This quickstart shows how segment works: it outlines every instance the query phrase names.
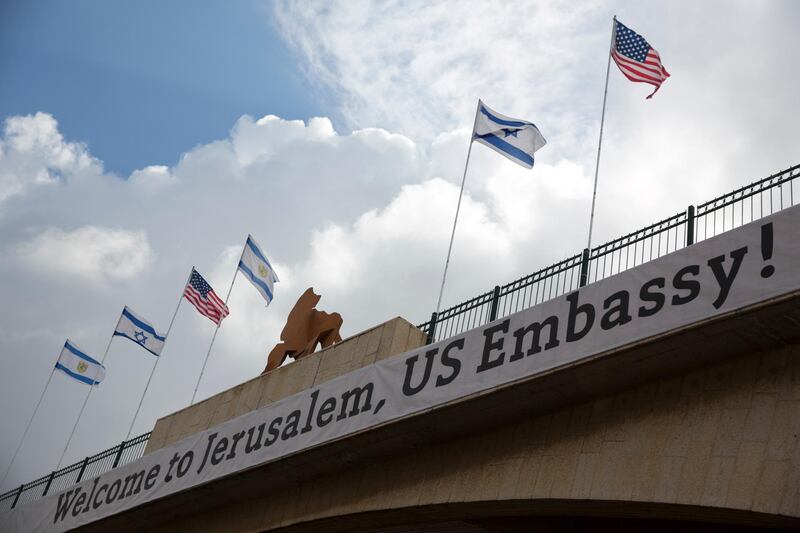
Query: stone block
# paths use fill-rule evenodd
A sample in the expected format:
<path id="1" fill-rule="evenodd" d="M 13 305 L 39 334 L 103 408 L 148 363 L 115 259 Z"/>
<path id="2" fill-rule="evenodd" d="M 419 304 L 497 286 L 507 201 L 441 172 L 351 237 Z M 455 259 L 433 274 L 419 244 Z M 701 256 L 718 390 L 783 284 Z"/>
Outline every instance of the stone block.
<path id="1" fill-rule="evenodd" d="M 710 454 L 712 442 L 708 441 L 694 441 L 688 451 L 686 459 L 681 472 L 677 502 L 689 505 L 694 504 L 702 499 L 704 493 L 706 480 L 710 466 Z"/>
<path id="2" fill-rule="evenodd" d="M 216 403 L 212 417 L 207 423 L 197 425 L 201 429 L 205 429 L 219 424 L 229 419 L 230 418 L 229 414 L 232 403 L 234 403 L 238 395 L 241 391 L 237 387 L 223 392 L 216 396 Z"/>
<path id="3" fill-rule="evenodd" d="M 776 393 L 780 392 L 782 384 L 785 378 L 788 365 L 788 359 L 786 350 L 771 350 L 763 353 L 756 381 L 754 387 L 754 392 L 772 392 Z"/>
<path id="4" fill-rule="evenodd" d="M 240 394 L 238 396 L 233 409 L 232 417 L 237 417 L 241 415 L 254 410 L 257 409 L 261 394 L 261 385 L 258 378 L 255 378 L 239 386 L 241 390 Z"/>
<path id="5" fill-rule="evenodd" d="M 168 415 L 159 419 L 158 419 L 156 423 L 149 439 L 144 453 L 145 455 L 163 447 L 166 441 L 174 415 Z"/>
<path id="6" fill-rule="evenodd" d="M 706 375 L 706 369 L 702 369 L 693 372 L 685 376 L 682 381 L 681 388 L 681 395 L 693 397 L 701 395 L 705 387 Z"/>
<path id="7" fill-rule="evenodd" d="M 520 474 L 524 459 L 523 455 L 516 455 L 502 463 L 502 470 L 496 493 L 497 500 L 507 500 L 516 499 L 517 494 L 516 490 L 519 482 Z"/>
<path id="8" fill-rule="evenodd" d="M 751 510 L 755 512 L 772 513 L 779 513 L 782 499 L 784 495 L 787 482 L 792 475 L 797 476 L 797 469 L 788 461 L 765 460 L 760 478 L 757 485 Z"/>
<path id="9" fill-rule="evenodd" d="M 578 457 L 572 484 L 571 497 L 577 499 L 590 499 L 592 487 L 594 481 L 600 458 L 600 453 L 581 453 Z"/>
<path id="10" fill-rule="evenodd" d="M 751 403 L 751 399 L 753 392 L 755 377 L 757 375 L 760 362 L 760 358 L 751 356 L 749 357 L 742 357 L 735 359 L 725 395 L 725 407 L 734 409 L 739 408 L 749 408 Z"/>
<path id="11" fill-rule="evenodd" d="M 714 441 L 717 435 L 722 415 L 722 410 L 712 403 L 705 401 L 700 397 L 697 397 L 695 402 L 688 406 L 685 418 L 682 427 L 689 439 L 697 441 Z"/>
<path id="12" fill-rule="evenodd" d="M 365 332 L 361 337 L 359 341 L 359 352 L 366 356 L 372 356 L 374 361 L 374 357 L 378 351 L 383 333 L 386 326 L 385 325 L 381 325 Z"/>
<path id="13" fill-rule="evenodd" d="M 681 396 L 682 388 L 683 388 L 682 379 L 678 377 L 679 378 L 665 379 L 660 381 L 656 398 L 657 403 L 661 405 L 666 405 L 673 406 L 677 405 Z"/>
<path id="14" fill-rule="evenodd" d="M 426 335 L 407 321 L 398 317 L 387 323 L 387 332 L 381 340 L 379 347 L 376 353 L 375 361 L 377 361 L 415 349 L 425 345 Z M 393 328 L 390 335 L 388 330 L 391 324 Z"/>
<path id="15" fill-rule="evenodd" d="M 529 454 L 522 463 L 517 481 L 516 493 L 518 498 L 530 498 L 534 496 L 538 476 L 541 466 L 542 457 L 537 454 L 535 448 L 529 451 Z"/>
<path id="16" fill-rule="evenodd" d="M 686 457 L 671 457 L 667 456 L 660 459 L 657 470 L 658 471 L 654 501 L 669 503 L 673 503 L 677 502 L 680 480 L 683 468 L 686 461 Z"/>
<path id="17" fill-rule="evenodd" d="M 569 425 L 567 432 L 568 436 L 584 436 L 590 433 L 590 422 L 592 413 L 593 405 L 591 402 L 588 402 L 572 407 Z"/>
<path id="18" fill-rule="evenodd" d="M 740 408 L 734 409 L 726 409 L 722 410 L 717 435 L 712 453 L 715 456 L 736 456 L 739 450 L 739 446 L 742 441 L 745 423 L 748 415 L 748 410 Z"/>
<path id="19" fill-rule="evenodd" d="M 638 501 L 654 501 L 657 488 L 657 484 L 661 466 L 661 462 L 660 458 L 656 458 L 651 454 L 633 459 L 630 462 L 635 465 L 635 475 L 631 499 Z"/>
<path id="20" fill-rule="evenodd" d="M 734 362 L 726 361 L 708 368 L 706 375 L 705 386 L 705 391 L 722 391 L 726 390 L 730 387 L 734 372 L 735 366 Z"/>
<path id="21" fill-rule="evenodd" d="M 769 436 L 773 418 L 774 417 L 777 403 L 777 394 L 773 393 L 757 393 L 753 395 L 750 409 L 745 424 L 743 435 L 744 441 L 766 441 Z"/>
<path id="22" fill-rule="evenodd" d="M 794 456 L 800 444 L 800 401 L 778 401 L 774 416 L 765 456 L 767 459 L 780 460 L 790 459 Z"/>
<path id="23" fill-rule="evenodd" d="M 785 515 L 794 516 L 800 516 L 800 470 L 798 467 L 798 461 L 793 461 L 793 468 L 785 485 L 784 493 L 781 502 L 780 513 Z"/>
<path id="24" fill-rule="evenodd" d="M 628 500 L 632 493 L 635 476 L 630 467 L 630 461 L 631 457 L 624 452 L 624 443 L 617 441 L 605 441 L 600 452 L 599 464 L 592 487 L 591 498 L 603 500 Z"/>
<path id="25" fill-rule="evenodd" d="M 704 506 L 723 507 L 725 504 L 736 461 L 736 457 L 712 457 L 709 461 L 709 465 L 707 473 L 702 497 L 700 501 Z"/>
<path id="26" fill-rule="evenodd" d="M 760 477 L 762 465 L 764 460 L 765 446 L 764 442 L 755 442 L 743 441 L 738 453 L 726 500 L 726 506 L 738 509 L 749 510 L 753 503 L 757 481 Z"/>

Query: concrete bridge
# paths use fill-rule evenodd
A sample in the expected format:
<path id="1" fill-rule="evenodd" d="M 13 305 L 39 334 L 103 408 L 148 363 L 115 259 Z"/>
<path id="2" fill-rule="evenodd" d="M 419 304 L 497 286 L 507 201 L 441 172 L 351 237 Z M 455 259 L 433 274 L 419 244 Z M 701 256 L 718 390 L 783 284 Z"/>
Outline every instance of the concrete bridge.
<path id="1" fill-rule="evenodd" d="M 438 531 L 455 532 L 516 531 L 651 530 L 722 531 L 734 526 L 750 528 L 800 528 L 800 295 L 794 294 L 680 330 L 508 387 L 458 401 L 448 407 L 325 445 L 101 521 L 85 530 L 230 531 L 316 532 L 321 531 Z M 149 444 L 148 452 L 356 368 L 422 345 L 424 334 L 399 317 L 298 362 L 248 382 L 158 421 Z"/>
<path id="2" fill-rule="evenodd" d="M 626 530 L 631 531 L 755 531 L 800 528 L 800 246 L 800 205 L 449 338 L 426 345 L 425 333 L 398 317 L 317 353 L 256 378 L 158 421 L 142 458 L 0 516 L 0 530 L 50 532 L 79 527 L 84 531 L 331 532 L 453 532 Z"/>

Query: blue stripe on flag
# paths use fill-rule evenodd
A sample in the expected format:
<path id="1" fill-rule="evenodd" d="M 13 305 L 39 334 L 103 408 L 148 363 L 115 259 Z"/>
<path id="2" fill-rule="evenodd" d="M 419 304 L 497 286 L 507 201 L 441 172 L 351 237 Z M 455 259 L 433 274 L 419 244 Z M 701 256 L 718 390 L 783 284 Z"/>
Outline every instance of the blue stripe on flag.
<path id="1" fill-rule="evenodd" d="M 165 337 L 159 336 L 152 326 L 140 320 L 130 313 L 127 308 L 122 311 L 123 316 L 129 319 L 130 321 L 141 329 L 148 332 L 155 337 L 158 341 L 165 341 Z"/>
<path id="2" fill-rule="evenodd" d="M 94 385 L 96 382 L 92 379 L 88 377 L 78 374 L 72 371 L 60 363 L 56 363 L 56 368 L 64 372 L 71 377 L 77 380 L 90 385 Z"/>
<path id="3" fill-rule="evenodd" d="M 476 138 L 479 138 L 485 141 L 514 158 L 526 163 L 531 166 L 535 165 L 533 156 L 516 147 L 505 141 L 504 141 L 494 134 L 487 134 L 485 135 L 475 135 Z"/>
<path id="4" fill-rule="evenodd" d="M 253 253 L 272 270 L 271 264 L 265 257 L 260 250 L 255 244 L 252 239 L 249 235 L 246 243 Z"/>
<path id="5" fill-rule="evenodd" d="M 156 356 L 159 357 L 160 355 L 149 348 L 144 344 L 143 344 L 136 339 L 130 336 L 123 332 L 115 331 L 113 335 L 127 338 L 131 340 L 142 347 L 143 348 L 151 353 Z"/>
<path id="6" fill-rule="evenodd" d="M 268 286 L 268 285 L 259 278 L 255 276 L 251 270 L 240 260 L 239 267 L 251 280 L 254 283 L 263 289 L 267 295 L 270 302 L 273 298 L 273 295 Z"/>
<path id="7" fill-rule="evenodd" d="M 521 121 L 511 121 L 499 118 L 493 115 L 482 105 L 480 111 L 485 115 L 491 120 L 496 123 L 508 126 L 520 127 L 525 126 L 531 126 L 536 127 L 533 123 Z"/>
<path id="8" fill-rule="evenodd" d="M 65 344 L 65 348 L 71 352 L 78 357 L 94 364 L 102 366 L 100 362 L 83 353 L 76 348 L 67 341 Z"/>

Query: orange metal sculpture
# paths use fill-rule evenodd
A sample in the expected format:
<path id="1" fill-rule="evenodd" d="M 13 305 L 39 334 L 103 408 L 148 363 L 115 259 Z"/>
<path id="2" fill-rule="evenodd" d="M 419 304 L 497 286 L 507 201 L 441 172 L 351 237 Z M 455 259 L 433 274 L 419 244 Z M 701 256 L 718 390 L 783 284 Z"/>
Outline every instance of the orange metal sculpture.
<path id="1" fill-rule="evenodd" d="M 339 313 L 330 314 L 314 308 L 322 296 L 313 293 L 313 286 L 303 293 L 289 314 L 287 320 L 280 337 L 283 342 L 276 345 L 270 352 L 267 365 L 262 374 L 279 367 L 288 356 L 297 360 L 314 352 L 318 343 L 324 348 L 328 347 L 342 340 L 339 331 L 343 321 Z"/>

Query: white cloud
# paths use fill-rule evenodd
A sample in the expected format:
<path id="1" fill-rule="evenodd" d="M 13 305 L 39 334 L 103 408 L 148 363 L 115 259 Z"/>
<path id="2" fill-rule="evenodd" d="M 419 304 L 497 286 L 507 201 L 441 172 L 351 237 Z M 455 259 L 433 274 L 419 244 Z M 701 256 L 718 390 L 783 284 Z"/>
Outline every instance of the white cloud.
<path id="1" fill-rule="evenodd" d="M 182 155 L 175 166 L 146 166 L 125 180 L 103 171 L 101 164 L 82 148 L 91 165 L 73 164 L 57 187 L 31 187 L 5 201 L 0 249 L 10 252 L 0 264 L 4 296 L 11 304 L 0 309 L 5 334 L 0 337 L 0 352 L 20 354 L 0 378 L 0 401 L 27 401 L 27 393 L 40 385 L 36 379 L 52 366 L 49 356 L 68 337 L 100 359 L 122 305 L 129 305 L 165 332 L 181 303 L 136 431 L 149 429 L 156 417 L 187 405 L 215 328 L 179 296 L 193 264 L 224 298 L 244 239 L 252 232 L 281 276 L 273 303 L 266 308 L 258 293 L 241 277 L 230 295 L 231 314 L 219 330 L 199 392 L 200 398 L 251 378 L 264 368 L 267 353 L 277 341 L 288 311 L 306 287 L 321 285 L 303 270 L 314 234 L 331 225 L 349 226 L 364 213 L 390 202 L 404 184 L 427 180 L 420 148 L 406 137 L 373 127 L 339 136 L 327 119 L 288 121 L 276 117 L 242 118 L 234 125 L 229 137 L 202 145 Z M 128 343 L 114 341 L 108 354 L 108 377 L 87 408 L 86 417 L 105 421 L 99 432 L 77 433 L 72 449 L 77 454 L 111 445 L 128 427 L 132 398 L 139 399 L 151 362 Z M 51 134 L 59 143 L 28 143 L 28 174 L 11 167 L 7 154 L 15 137 L 3 137 L 0 173 L 12 170 L 32 184 L 37 170 L 54 165 L 63 146 L 80 146 L 64 140 L 56 128 Z M 374 317 L 359 313 L 369 305 L 344 293 L 323 292 L 322 309 L 341 312 L 346 317 L 345 336 L 374 324 Z M 51 450 L 42 448 L 39 459 L 22 459 L 29 469 L 11 477 L 27 478 L 40 472 L 36 464 L 49 464 Z M 0 463 L 10 447 L 18 428 L 0 431 Z M 65 386 L 53 393 L 62 406 L 81 401 L 70 396 L 74 391 Z M 54 404 L 42 407 L 57 412 L 65 408 Z"/>
<path id="2" fill-rule="evenodd" d="M 239 278 L 230 296 L 231 314 L 219 330 L 200 391 L 200 398 L 258 375 L 292 305 L 308 285 L 324 296 L 319 307 L 343 314 L 345 336 L 400 314 L 413 322 L 424 322 L 435 305 L 477 97 L 502 112 L 536 121 L 549 142 L 529 172 L 478 145 L 473 149 L 445 298 L 446 306 L 581 251 L 586 239 L 611 8 L 605 3 L 345 3 L 337 6 L 286 1 L 273 8 L 279 24 L 315 80 L 335 89 L 352 132 L 336 131 L 327 117 L 295 122 L 274 116 L 239 118 L 227 137 L 195 147 L 171 166 L 144 166 L 125 180 L 105 172 L 86 146 L 63 138 L 52 116 L 10 117 L 0 144 L 0 248 L 31 267 L 20 270 L 13 260 L 0 261 L 6 307 L 0 309 L 0 353 L 16 353 L 0 376 L 0 403 L 30 405 L 66 335 L 91 353 L 101 354 L 122 305 L 128 304 L 163 330 L 170 324 L 192 264 L 225 296 L 243 239 L 251 232 L 262 245 L 282 280 L 268 309 L 248 282 Z M 796 162 L 797 134 L 791 119 L 796 72 L 785 68 L 785 58 L 797 55 L 796 12 L 782 4 L 687 4 L 675 11 L 669 2 L 615 4 L 618 15 L 657 46 L 672 76 L 652 100 L 644 101 L 648 88 L 631 84 L 612 69 L 594 241 L 601 242 Z M 183 301 L 135 431 L 148 430 L 156 417 L 186 406 L 214 331 L 213 325 Z M 113 343 L 107 381 L 90 402 L 85 416 L 105 422 L 96 431 L 77 434 L 72 457 L 119 443 L 152 364 L 132 343 Z M 23 412 L 0 431 L 0 464 L 7 460 L 25 421 Z M 54 391 L 53 411 L 81 400 L 67 387 Z M 770 28 L 770 39 L 739 40 L 741 27 Z M 12 475 L 18 483 L 42 473 L 34 456 L 27 458 L 28 471 Z M 87 291 L 78 279 L 104 282 L 104 291 Z M 32 429 L 31 440 L 58 432 L 52 427 Z M 49 464 L 53 451 L 42 448 L 39 464 Z M 65 280 L 60 284 L 40 282 L 43 275 Z"/>
<path id="3" fill-rule="evenodd" d="M 171 173 L 168 167 L 161 165 L 153 165 L 134 171 L 129 178 L 131 184 L 142 187 L 148 190 L 155 192 L 159 191 L 165 187 L 177 184 L 177 179 Z"/>
<path id="4" fill-rule="evenodd" d="M 91 226 L 87 226 L 71 231 L 50 228 L 38 234 L 29 242 L 19 245 L 17 253 L 23 264 L 38 274 L 62 280 L 76 279 L 94 284 L 104 285 L 108 283 L 124 282 L 134 279 L 151 266 L 155 256 L 144 231 L 131 231 Z"/>
<path id="5" fill-rule="evenodd" d="M 549 142 L 537 155 L 537 163 L 556 165 L 565 160 L 581 167 L 587 176 L 594 172 L 611 18 L 615 14 L 658 49 L 671 76 L 652 100 L 644 100 L 651 87 L 628 82 L 611 64 L 595 232 L 601 241 L 681 210 L 688 205 L 796 163 L 797 131 L 785 110 L 793 109 L 798 73 L 785 67 L 786 58 L 800 55 L 800 44 L 793 29 L 800 13 L 796 6 L 785 3 L 721 2 L 681 3 L 681 9 L 674 9 L 674 2 L 566 1 L 495 3 L 481 1 L 376 3 L 348 1 L 332 7 L 329 2 L 286 0 L 272 6 L 272 15 L 287 41 L 304 58 L 309 78 L 336 93 L 340 99 L 339 112 L 353 129 L 376 125 L 404 133 L 422 145 L 433 139 L 430 154 L 431 173 L 458 183 L 467 143 L 456 130 L 470 127 L 478 97 L 502 113 L 535 121 Z M 742 28 L 769 28 L 770 39 L 740 39 Z M 585 203 L 576 215 L 588 224 L 589 196 L 582 194 Z M 485 175 L 473 159 L 468 184 Z M 443 159 L 440 146 L 450 155 Z"/>
<path id="6" fill-rule="evenodd" d="M 90 156 L 81 143 L 65 142 L 58 129 L 58 124 L 52 116 L 46 113 L 39 112 L 34 115 L 8 117 L 5 122 L 3 138 L 0 142 L 0 205 L 13 196 L 24 194 L 27 189 L 39 185 L 53 184 L 66 179 L 78 172 L 86 172 L 93 167 L 97 168 L 98 162 Z"/>
<path id="7" fill-rule="evenodd" d="M 352 127 L 380 125 L 398 130 L 417 139 L 433 139 L 439 132 L 471 124 L 478 96 L 503 113 L 521 113 L 541 121 L 555 113 L 561 117 L 561 130 L 574 132 L 587 126 L 574 119 L 575 115 L 585 109 L 588 103 L 578 100 L 565 107 L 562 94 L 574 91 L 589 81 L 596 71 L 602 75 L 600 61 L 595 69 L 581 51 L 598 46 L 606 37 L 605 25 L 598 24 L 598 2 L 548 2 L 499 4 L 477 1 L 388 3 L 342 2 L 332 9 L 328 2 L 286 1 L 274 5 L 272 14 L 287 41 L 305 58 L 311 78 L 338 91 L 342 100 L 341 113 Z"/>

